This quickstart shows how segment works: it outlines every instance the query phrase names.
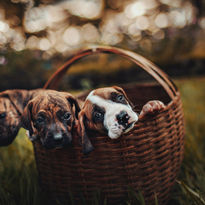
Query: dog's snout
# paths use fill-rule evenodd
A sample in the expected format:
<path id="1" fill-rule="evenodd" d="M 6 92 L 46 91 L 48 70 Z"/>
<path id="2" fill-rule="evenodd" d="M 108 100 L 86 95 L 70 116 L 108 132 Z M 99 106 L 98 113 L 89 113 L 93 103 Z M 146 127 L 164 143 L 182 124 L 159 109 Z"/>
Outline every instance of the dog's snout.
<path id="1" fill-rule="evenodd" d="M 55 141 L 61 141 L 63 139 L 63 135 L 61 133 L 57 133 L 53 136 Z"/>
<path id="2" fill-rule="evenodd" d="M 126 111 L 121 111 L 116 117 L 119 124 L 124 125 L 126 125 L 127 124 L 130 117 L 129 116 Z"/>
<path id="3" fill-rule="evenodd" d="M 55 143 L 57 145 L 61 145 L 63 142 L 63 138 L 59 138 L 55 139 L 54 137 Z"/>
<path id="4" fill-rule="evenodd" d="M 57 133 L 49 132 L 47 136 L 48 139 L 52 140 L 57 144 L 59 144 L 63 142 L 63 135 L 61 133 Z"/>
<path id="5" fill-rule="evenodd" d="M 66 146 L 70 144 L 71 144 L 72 138 L 70 134 L 69 133 L 59 132 L 51 131 L 47 133 L 46 137 L 43 141 L 42 144 L 43 142 L 44 147 L 48 148 L 46 149 L 57 148 L 61 148 Z"/>

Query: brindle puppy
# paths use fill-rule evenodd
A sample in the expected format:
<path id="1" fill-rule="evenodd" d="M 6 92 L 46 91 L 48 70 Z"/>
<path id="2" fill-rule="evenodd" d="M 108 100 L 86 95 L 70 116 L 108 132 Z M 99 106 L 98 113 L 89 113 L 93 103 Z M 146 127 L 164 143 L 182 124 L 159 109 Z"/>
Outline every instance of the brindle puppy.
<path id="1" fill-rule="evenodd" d="M 60 92 L 52 90 L 46 90 L 40 93 L 31 100 L 27 105 L 24 111 L 23 116 L 23 125 L 25 129 L 29 130 L 29 135 L 30 133 L 31 140 L 35 140 L 39 139 L 43 146 L 48 149 L 55 148 L 63 147 L 71 143 L 72 139 L 72 132 L 75 124 L 78 117 L 78 113 L 80 110 L 79 106 L 77 102 L 71 94 L 64 92 Z"/>
<path id="2" fill-rule="evenodd" d="M 23 111 L 24 108 L 27 103 L 32 97 L 35 94 L 36 90 L 29 91 L 27 90 L 7 90 L 0 93 L 0 146 L 6 146 L 12 143 L 16 136 L 21 126 L 21 118 Z"/>

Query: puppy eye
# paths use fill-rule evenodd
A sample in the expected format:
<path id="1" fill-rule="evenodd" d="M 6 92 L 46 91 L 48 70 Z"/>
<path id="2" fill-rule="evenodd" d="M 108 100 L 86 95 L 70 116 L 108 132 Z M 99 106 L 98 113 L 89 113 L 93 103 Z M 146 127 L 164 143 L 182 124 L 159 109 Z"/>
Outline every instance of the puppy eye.
<path id="1" fill-rule="evenodd" d="M 125 100 L 124 96 L 122 95 L 118 95 L 117 97 L 117 101 L 119 101 L 120 102 Z"/>
<path id="2" fill-rule="evenodd" d="M 4 112 L 5 113 L 0 113 L 0 119 L 2 119 L 6 117 L 6 113 Z"/>
<path id="3" fill-rule="evenodd" d="M 104 116 L 103 113 L 97 112 L 94 114 L 96 120 L 101 120 L 103 117 Z"/>
<path id="4" fill-rule="evenodd" d="M 63 116 L 63 120 L 69 120 L 71 116 L 72 115 L 68 112 L 66 112 Z"/>
<path id="5" fill-rule="evenodd" d="M 43 124 L 45 121 L 45 117 L 41 116 L 40 116 L 36 119 L 36 123 L 39 124 Z"/>

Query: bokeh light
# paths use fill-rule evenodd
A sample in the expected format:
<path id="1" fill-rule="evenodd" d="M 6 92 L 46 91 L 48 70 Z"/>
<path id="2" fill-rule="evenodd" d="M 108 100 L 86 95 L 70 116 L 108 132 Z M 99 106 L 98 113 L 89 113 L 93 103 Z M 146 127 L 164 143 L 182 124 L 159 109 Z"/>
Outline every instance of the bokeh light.
<path id="1" fill-rule="evenodd" d="M 205 30 L 205 17 L 204 17 L 200 19 L 199 22 L 200 27 Z"/>
<path id="2" fill-rule="evenodd" d="M 75 48 L 79 48 L 87 44 L 99 44 L 118 45 L 127 43 L 133 47 L 145 45 L 150 48 L 157 41 L 161 41 L 168 36 L 177 36 L 180 31 L 186 27 L 196 26 L 203 33 L 205 29 L 205 17 L 203 16 L 196 20 L 198 15 L 196 7 L 191 1 L 173 0 L 128 0 L 124 1 L 116 0 L 95 0 L 91 1 L 85 0 L 67 0 L 50 3 L 46 1 L 40 0 L 38 5 L 32 0 L 11 0 L 15 4 L 25 4 L 25 10 L 22 19 L 18 14 L 14 14 L 10 17 L 5 13 L 7 12 L 4 7 L 0 5 L 0 47 L 9 46 L 15 50 L 20 51 L 24 49 L 37 49 L 49 54 L 49 56 L 58 53 L 64 54 Z"/>
<path id="3" fill-rule="evenodd" d="M 81 33 L 79 28 L 78 27 L 74 27 L 70 26 L 72 27 L 67 28 L 64 33 L 63 35 L 63 39 L 65 43 L 66 43 L 70 46 L 76 46 L 80 44 L 81 40 Z"/>
<path id="4" fill-rule="evenodd" d="M 135 18 L 135 17 L 144 15 L 146 11 L 146 7 L 144 2 L 140 1 L 137 1 L 133 3 L 128 5 L 125 9 L 125 13 L 127 17 L 133 19 L 131 18 Z"/>

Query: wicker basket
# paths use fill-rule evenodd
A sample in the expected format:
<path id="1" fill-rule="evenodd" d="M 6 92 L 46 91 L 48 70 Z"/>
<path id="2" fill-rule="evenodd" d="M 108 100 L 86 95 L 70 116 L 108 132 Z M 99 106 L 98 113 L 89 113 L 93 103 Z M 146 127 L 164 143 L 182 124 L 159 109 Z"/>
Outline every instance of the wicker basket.
<path id="1" fill-rule="evenodd" d="M 52 198 L 65 199 L 69 198 L 70 194 L 76 203 L 82 195 L 88 201 L 92 199 L 94 193 L 100 190 L 103 196 L 107 199 L 109 204 L 117 204 L 127 197 L 129 188 L 131 188 L 136 192 L 141 191 L 147 204 L 154 204 L 155 196 L 157 196 L 159 204 L 166 204 L 168 200 L 183 158 L 184 142 L 184 125 L 182 105 L 180 95 L 172 81 L 158 68 L 146 59 L 132 52 L 112 47 L 96 47 L 83 50 L 74 55 L 60 68 L 54 74 L 46 84 L 45 88 L 55 89 L 71 64 L 82 57 L 98 53 L 113 53 L 124 57 L 134 62 L 155 78 L 160 84 L 155 84 L 131 85 L 123 87 L 131 101 L 140 108 L 149 100 L 154 99 L 158 99 L 162 101 L 167 105 L 164 111 L 152 117 L 147 118 L 143 121 L 138 121 L 132 131 L 116 140 L 112 140 L 105 136 L 98 135 L 92 132 L 88 134 L 96 150 L 85 156 L 82 153 L 78 138 L 74 132 L 73 137 L 73 146 L 68 149 L 52 150 L 45 150 L 38 142 L 34 143 L 35 156 L 41 185 L 43 190 Z"/>

